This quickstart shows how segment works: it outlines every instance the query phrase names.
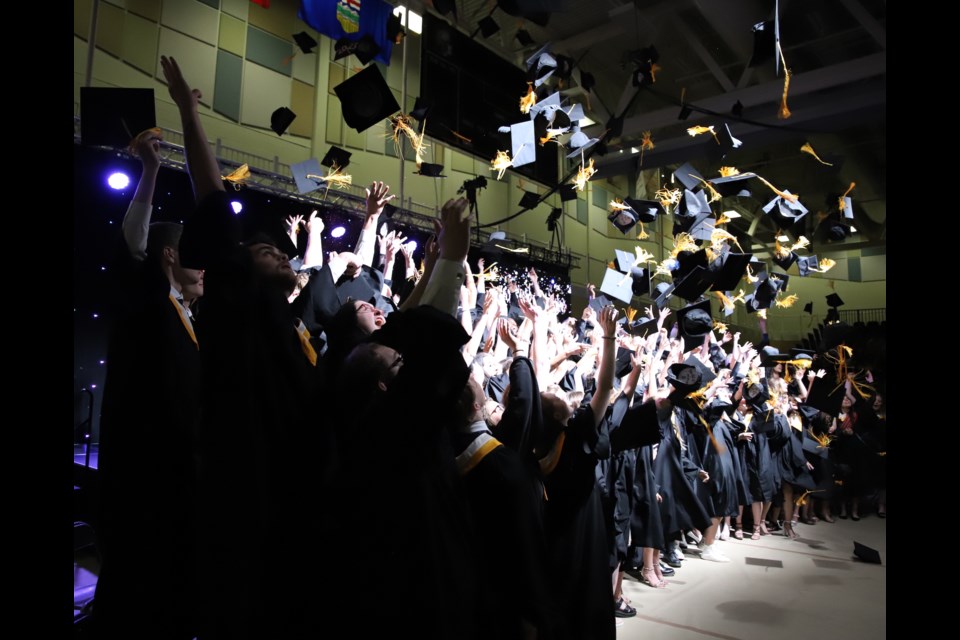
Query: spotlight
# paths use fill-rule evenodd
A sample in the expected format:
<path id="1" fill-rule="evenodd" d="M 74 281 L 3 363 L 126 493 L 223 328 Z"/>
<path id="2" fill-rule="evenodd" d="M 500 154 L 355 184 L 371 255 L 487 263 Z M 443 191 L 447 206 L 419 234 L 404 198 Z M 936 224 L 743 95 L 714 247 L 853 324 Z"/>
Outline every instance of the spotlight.
<path id="1" fill-rule="evenodd" d="M 116 190 L 120 190 L 124 189 L 129 185 L 130 181 L 129 177 L 125 174 L 121 172 L 115 172 L 109 176 L 107 181 L 110 187 Z"/>
<path id="2" fill-rule="evenodd" d="M 416 250 L 417 246 L 418 246 L 416 240 L 410 240 L 410 241 L 406 243 L 408 250 L 412 253 Z"/>
<path id="3" fill-rule="evenodd" d="M 332 229 L 331 233 L 331 237 L 336 238 L 340 238 L 345 234 L 346 230 L 344 226 L 339 226 Z"/>
<path id="4" fill-rule="evenodd" d="M 243 207 L 242 203 L 238 201 L 232 201 L 230 204 L 235 214 L 239 214 L 242 211 Z"/>

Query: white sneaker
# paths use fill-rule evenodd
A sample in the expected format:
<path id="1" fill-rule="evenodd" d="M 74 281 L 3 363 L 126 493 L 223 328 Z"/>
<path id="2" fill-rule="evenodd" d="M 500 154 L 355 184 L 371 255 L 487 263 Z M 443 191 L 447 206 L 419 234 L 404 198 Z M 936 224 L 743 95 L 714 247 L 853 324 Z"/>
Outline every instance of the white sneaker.
<path id="1" fill-rule="evenodd" d="M 729 536 L 729 527 L 726 525 L 721 525 L 718 536 L 719 539 L 724 541 L 728 540 Z"/>
<path id="2" fill-rule="evenodd" d="M 701 559 L 716 562 L 720 562 L 724 563 L 732 560 L 718 551 L 715 544 L 712 545 L 701 545 L 701 553 L 700 555 Z"/>
<path id="3" fill-rule="evenodd" d="M 672 541 L 673 550 L 679 560 L 684 560 L 685 557 L 680 548 L 679 541 Z"/>

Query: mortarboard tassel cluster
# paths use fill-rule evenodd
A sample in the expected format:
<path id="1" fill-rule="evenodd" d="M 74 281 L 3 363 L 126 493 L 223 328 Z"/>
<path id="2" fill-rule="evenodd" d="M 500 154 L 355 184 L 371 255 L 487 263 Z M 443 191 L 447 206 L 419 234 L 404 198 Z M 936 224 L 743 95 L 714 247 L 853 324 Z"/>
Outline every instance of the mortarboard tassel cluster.
<path id="1" fill-rule="evenodd" d="M 800 149 L 801 152 L 806 153 L 813 156 L 818 162 L 827 166 L 833 166 L 833 164 L 823 161 L 816 153 L 810 144 L 807 141 Z"/>
<path id="2" fill-rule="evenodd" d="M 512 161 L 507 151 L 498 151 L 496 156 L 492 161 L 491 168 L 498 171 L 497 180 L 501 179 L 506 169 L 512 166 Z"/>
<path id="3" fill-rule="evenodd" d="M 245 185 L 250 178 L 251 173 L 247 164 L 243 164 L 234 171 L 222 178 L 233 185 L 234 189 L 239 191 L 242 185 Z"/>

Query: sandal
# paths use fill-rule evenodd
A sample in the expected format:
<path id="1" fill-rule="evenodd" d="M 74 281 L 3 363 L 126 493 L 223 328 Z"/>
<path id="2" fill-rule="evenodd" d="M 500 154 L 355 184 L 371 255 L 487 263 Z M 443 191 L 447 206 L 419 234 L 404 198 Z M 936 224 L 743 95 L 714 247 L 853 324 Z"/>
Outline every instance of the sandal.
<path id="1" fill-rule="evenodd" d="M 622 598 L 617 601 L 616 600 L 614 613 L 616 617 L 624 618 L 633 617 L 637 614 L 637 610 L 631 606 Z"/>
<path id="2" fill-rule="evenodd" d="M 658 579 L 655 570 L 652 568 L 643 568 L 641 571 L 641 582 L 653 588 L 664 588 L 666 585 Z"/>
<path id="3" fill-rule="evenodd" d="M 734 532 L 734 538 L 738 540 L 743 540 L 744 538 L 743 532 L 741 528 L 737 527 Z"/>
<path id="4" fill-rule="evenodd" d="M 783 536 L 792 539 L 796 539 L 800 536 L 793 530 L 793 526 L 791 522 L 788 521 L 783 523 Z"/>
<path id="5" fill-rule="evenodd" d="M 761 532 L 760 527 L 759 525 L 755 525 L 754 530 L 750 538 L 752 540 L 759 540 L 761 536 Z"/>

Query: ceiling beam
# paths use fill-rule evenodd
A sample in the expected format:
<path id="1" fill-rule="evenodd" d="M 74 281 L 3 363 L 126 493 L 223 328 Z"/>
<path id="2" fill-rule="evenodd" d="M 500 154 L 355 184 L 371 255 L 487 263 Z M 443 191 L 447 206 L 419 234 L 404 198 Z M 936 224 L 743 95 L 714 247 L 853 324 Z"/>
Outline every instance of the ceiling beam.
<path id="1" fill-rule="evenodd" d="M 886 32 L 884 27 L 856 0 L 839 0 L 849 12 L 877 42 L 883 49 L 886 49 Z"/>
<path id="2" fill-rule="evenodd" d="M 675 27 L 684 37 L 689 45 L 698 55 L 725 91 L 730 92 L 734 90 L 734 85 L 720 67 L 716 61 L 699 39 L 696 37 L 692 31 L 682 20 L 675 16 L 673 23 Z"/>
<path id="3" fill-rule="evenodd" d="M 795 97 L 839 87 L 844 87 L 856 82 L 886 73 L 886 53 L 879 53 L 791 77 L 790 96 Z M 728 112 L 732 103 L 738 100 L 747 108 L 763 104 L 778 102 L 782 94 L 783 80 L 777 80 L 697 101 L 696 106 L 720 113 Z M 672 105 L 653 112 L 627 118 L 624 123 L 623 136 L 639 135 L 643 130 L 654 130 L 677 123 L 677 107 Z M 712 117 L 694 112 L 691 118 L 691 124 L 697 120 Z M 593 130 L 591 135 L 597 135 L 600 130 Z"/>

